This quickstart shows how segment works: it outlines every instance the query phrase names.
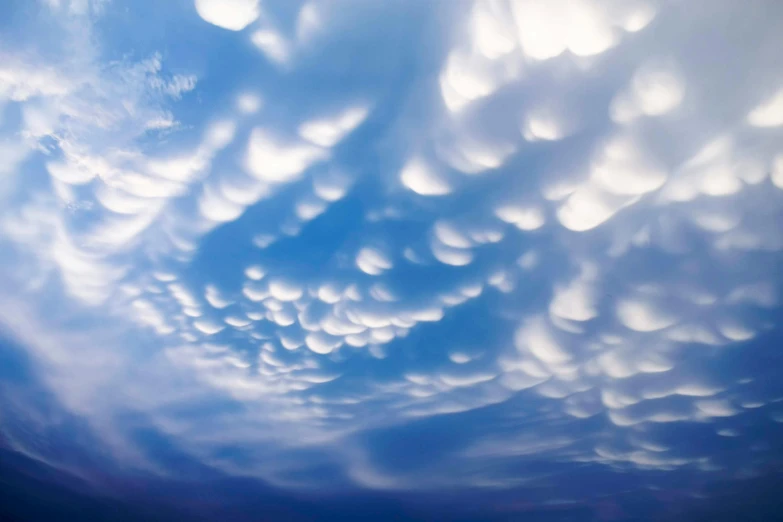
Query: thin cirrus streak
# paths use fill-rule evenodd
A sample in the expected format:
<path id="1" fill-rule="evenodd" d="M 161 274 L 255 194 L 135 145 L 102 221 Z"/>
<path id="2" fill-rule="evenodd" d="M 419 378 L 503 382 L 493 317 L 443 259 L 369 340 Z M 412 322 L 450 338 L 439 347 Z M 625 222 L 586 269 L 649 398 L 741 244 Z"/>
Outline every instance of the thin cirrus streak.
<path id="1" fill-rule="evenodd" d="M 69 1 L 38 4 L 25 37 L 0 51 L 0 97 L 2 326 L 29 354 L 42 382 L 64 410 L 83 418 L 113 465 L 164 474 L 177 474 L 135 439 L 119 412 L 133 412 L 186 455 L 222 473 L 256 477 L 287 488 L 344 487 L 397 490 L 516 487 L 590 464 L 608 476 L 620 470 L 638 473 L 640 488 L 668 488 L 657 471 L 676 473 L 693 483 L 712 474 L 737 477 L 755 473 L 778 455 L 783 391 L 754 361 L 767 360 L 779 310 L 783 209 L 783 74 L 777 59 L 781 10 L 728 2 L 695 2 L 711 15 L 677 1 L 535 0 L 372 4 L 347 0 L 295 3 L 202 0 L 170 7 L 147 23 L 162 27 L 164 16 L 182 17 L 182 45 L 164 53 L 167 35 L 152 36 L 150 53 L 127 53 L 134 36 L 114 39 L 104 24 L 117 23 L 113 2 Z M 444 447 L 415 466 L 400 466 L 372 437 L 426 422 L 485 426 L 458 436 L 443 429 Z M 19 411 L 0 418 L 0 427 L 18 450 L 73 472 L 51 447 L 24 440 L 29 417 Z M 598 487 L 575 490 L 552 481 L 544 499 L 591 503 L 608 492 Z M 28 35 L 49 25 L 67 47 Z M 558 463 L 551 475 L 524 469 L 532 460 Z M 327 465 L 339 470 L 339 478 L 326 478 L 313 471 Z M 211 47 L 218 40 L 236 54 L 218 57 Z M 225 407 L 198 410 L 210 401 Z"/>

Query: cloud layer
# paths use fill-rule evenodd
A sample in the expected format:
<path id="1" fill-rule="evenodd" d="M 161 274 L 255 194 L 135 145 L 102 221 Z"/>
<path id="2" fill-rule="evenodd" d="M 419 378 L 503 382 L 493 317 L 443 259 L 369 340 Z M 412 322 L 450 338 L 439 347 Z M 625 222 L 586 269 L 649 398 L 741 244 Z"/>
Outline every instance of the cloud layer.
<path id="1" fill-rule="evenodd" d="M 128 54 L 138 27 L 113 13 L 112 3 L 43 2 L 28 21 L 31 34 L 52 26 L 67 46 L 29 37 L 0 52 L 1 249 L 2 326 L 28 350 L 45 386 L 66 410 L 84 419 L 112 463 L 165 475 L 176 471 L 134 435 L 137 423 L 163 436 L 192 459 L 227 474 L 258 477 L 284 488 L 358 487 L 388 490 L 525 488 L 534 480 L 546 490 L 539 502 L 595 503 L 614 492 L 600 483 L 579 490 L 564 477 L 587 466 L 606 477 L 633 471 L 638 491 L 668 487 L 659 471 L 674 473 L 695 492 L 706 477 L 748 477 L 778 457 L 783 407 L 783 389 L 775 380 L 783 232 L 783 120 L 777 31 L 783 12 L 730 2 L 481 0 L 469 3 L 379 5 L 347 0 L 290 4 L 196 1 L 165 14 L 183 19 L 183 49 L 162 53 L 173 36 L 153 35 L 149 55 Z M 383 450 L 389 433 L 410 441 L 441 433 L 430 455 L 408 446 Z M 53 451 L 31 446 L 7 421 L 0 425 L 27 452 L 57 466 Z M 106 33 L 112 23 L 130 34 L 127 40 Z M 314 469 L 337 469 L 327 483 Z"/>

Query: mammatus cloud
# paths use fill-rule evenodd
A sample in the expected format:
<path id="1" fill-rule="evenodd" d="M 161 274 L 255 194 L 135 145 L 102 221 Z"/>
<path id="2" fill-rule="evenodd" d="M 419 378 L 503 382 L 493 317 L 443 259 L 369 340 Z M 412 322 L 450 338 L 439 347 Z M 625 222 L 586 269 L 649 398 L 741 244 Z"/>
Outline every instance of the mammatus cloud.
<path id="1" fill-rule="evenodd" d="M 643 487 L 667 488 L 653 470 L 675 471 L 695 480 L 714 472 L 736 477 L 762 467 L 766 437 L 781 422 L 783 391 L 754 369 L 759 340 L 778 332 L 773 317 L 779 309 L 783 167 L 780 75 L 768 50 L 781 16 L 730 2 L 710 3 L 710 17 L 679 2 L 485 1 L 421 7 L 422 28 L 402 24 L 406 6 L 389 4 L 370 10 L 350 1 L 302 4 L 292 23 L 272 3 L 195 1 L 193 9 L 239 48 L 254 44 L 264 55 L 236 53 L 236 63 L 210 58 L 199 75 L 188 72 L 186 58 L 155 54 L 139 60 L 107 61 L 98 38 L 101 16 L 68 12 L 59 23 L 76 53 L 56 60 L 35 40 L 3 54 L 0 67 L 1 150 L 5 158 L 1 224 L 4 325 L 28 348 L 49 387 L 66 408 L 85 418 L 114 458 L 170 473 L 141 447 L 113 412 L 133 410 L 190 457 L 229 474 L 257 476 L 287 488 L 323 485 L 306 470 L 335 465 L 347 482 L 374 489 L 513 488 L 553 478 L 521 471 L 528 459 L 543 459 L 569 470 L 590 463 L 605 473 L 634 469 Z M 481 424 L 482 433 L 446 429 L 448 455 L 432 454 L 412 472 L 379 452 L 372 438 L 385 430 L 416 429 L 416 422 Z M 589 503 L 607 492 L 566 490 L 551 481 L 550 498 Z M 201 85 L 213 70 L 226 75 L 217 95 Z M 346 70 L 344 57 L 360 47 L 388 62 L 355 58 Z M 722 48 L 733 45 L 725 61 L 704 55 L 706 47 Z M 241 448 L 241 459 L 215 452 L 216 447 Z M 211 49 L 198 35 L 194 56 Z M 210 401 L 221 406 L 218 412 L 195 407 Z M 688 439 L 695 432 L 705 443 L 697 449 Z M 729 453 L 719 451 L 729 439 L 739 444 Z"/>
<path id="2" fill-rule="evenodd" d="M 240 31 L 256 20 L 260 14 L 259 0 L 195 0 L 195 8 L 199 15 L 207 22 L 215 25 L 221 28 L 236 31 Z"/>

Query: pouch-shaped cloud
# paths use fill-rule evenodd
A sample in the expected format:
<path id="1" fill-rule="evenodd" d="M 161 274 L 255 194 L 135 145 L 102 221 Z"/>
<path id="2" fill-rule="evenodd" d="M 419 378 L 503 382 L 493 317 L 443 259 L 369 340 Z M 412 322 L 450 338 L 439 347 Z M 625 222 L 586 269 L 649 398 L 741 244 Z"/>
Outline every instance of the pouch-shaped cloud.
<path id="1" fill-rule="evenodd" d="M 675 201 L 692 201 L 701 194 L 718 197 L 727 196 L 738 193 L 743 187 L 740 170 L 748 175 L 747 166 L 738 161 L 735 140 L 732 136 L 723 135 L 711 140 L 699 149 L 678 168 L 677 176 L 669 181 L 663 191 L 666 198 Z M 758 178 L 758 174 L 750 173 L 752 178 Z"/>
<path id="2" fill-rule="evenodd" d="M 777 93 L 754 108 L 747 116 L 747 121 L 752 125 L 758 127 L 772 127 L 783 126 L 783 89 L 780 89 Z"/>
<path id="3" fill-rule="evenodd" d="M 106 209 L 119 214 L 135 215 L 147 211 L 153 212 L 162 208 L 163 200 L 159 198 L 145 198 L 135 196 L 120 188 L 113 187 L 102 182 L 96 189 L 96 198 Z"/>
<path id="4" fill-rule="evenodd" d="M 464 266 L 470 264 L 475 256 L 470 249 L 457 248 L 446 245 L 440 242 L 436 237 L 431 242 L 431 249 L 434 257 L 439 261 L 445 264 L 455 266 Z"/>
<path id="5" fill-rule="evenodd" d="M 470 387 L 482 383 L 487 382 L 498 376 L 492 373 L 475 373 L 473 374 L 466 374 L 462 375 L 452 374 L 444 374 L 440 376 L 441 380 L 447 385 L 455 387 Z"/>
<path id="6" fill-rule="evenodd" d="M 415 158 L 408 161 L 403 167 L 400 174 L 400 178 L 403 184 L 412 191 L 420 195 L 427 196 L 442 196 L 450 193 L 452 189 L 445 177 L 431 167 L 424 160 Z"/>
<path id="7" fill-rule="evenodd" d="M 470 32 L 473 40 L 483 56 L 489 59 L 497 59 L 513 51 L 516 46 L 516 40 L 512 25 L 507 16 L 507 11 L 501 3 L 475 2 L 470 17 Z"/>
<path id="8" fill-rule="evenodd" d="M 622 196 L 628 196 L 641 195 L 658 189 L 664 184 L 667 178 L 667 172 L 644 152 L 632 137 L 620 136 L 611 140 L 602 148 L 592 164 L 591 177 L 603 190 Z"/>
<path id="9" fill-rule="evenodd" d="M 203 141 L 205 149 L 210 151 L 222 149 L 232 142 L 236 132 L 236 124 L 230 120 L 222 120 L 209 125 L 204 135 L 204 139 Z"/>
<path id="10" fill-rule="evenodd" d="M 556 289 L 555 294 L 549 306 L 549 313 L 564 319 L 576 321 L 586 321 L 598 316 L 597 312 L 595 291 L 591 283 L 588 278 L 580 278 L 574 280 L 567 285 Z"/>
<path id="11" fill-rule="evenodd" d="M 440 87 L 441 95 L 448 111 L 457 114 L 474 102 L 489 96 L 502 86 L 518 76 L 520 67 L 512 52 L 517 48 L 514 26 L 510 22 L 507 6 L 499 2 L 474 2 L 466 24 L 466 40 L 450 52 L 440 74 Z"/>
<path id="12" fill-rule="evenodd" d="M 471 356 L 465 353 L 459 352 L 449 353 L 449 359 L 456 364 L 464 364 L 472 360 Z"/>
<path id="13" fill-rule="evenodd" d="M 635 375 L 641 371 L 633 361 L 634 355 L 631 350 L 619 348 L 604 353 L 598 357 L 597 362 L 602 371 L 608 376 L 615 379 L 623 379 Z"/>
<path id="14" fill-rule="evenodd" d="M 258 265 L 253 265 L 245 268 L 245 275 L 248 279 L 255 280 L 261 280 L 267 274 L 262 267 Z"/>
<path id="15" fill-rule="evenodd" d="M 368 108 L 361 106 L 357 106 L 348 109 L 330 118 L 308 121 L 299 126 L 299 135 L 303 138 L 321 147 L 331 147 L 335 145 L 362 123 L 368 114 Z"/>
<path id="16" fill-rule="evenodd" d="M 500 168 L 515 151 L 515 147 L 505 142 L 491 140 L 485 137 L 480 138 L 472 136 L 470 132 L 461 129 L 454 132 L 454 136 L 450 140 L 446 140 L 437 147 L 437 153 L 447 164 L 463 173 L 471 175 L 480 174 Z"/>
<path id="17" fill-rule="evenodd" d="M 213 285 L 207 285 L 205 289 L 205 298 L 209 304 L 215 308 L 220 309 L 226 308 L 233 303 L 233 302 L 223 297 L 219 289 Z"/>
<path id="18" fill-rule="evenodd" d="M 544 224 L 546 219 L 542 210 L 538 207 L 526 207 L 518 205 L 505 204 L 495 209 L 495 215 L 502 221 L 516 225 L 520 230 L 531 231 L 541 228 Z"/>
<path id="19" fill-rule="evenodd" d="M 569 131 L 568 125 L 560 114 L 555 114 L 551 109 L 543 108 L 535 109 L 525 116 L 521 129 L 524 138 L 529 141 L 554 141 L 559 140 L 565 137 Z"/>
<path id="20" fill-rule="evenodd" d="M 346 194 L 352 183 L 351 178 L 347 175 L 338 171 L 330 171 L 327 173 L 320 173 L 316 175 L 313 181 L 313 189 L 316 196 L 327 202 L 334 202 L 343 198 Z"/>
<path id="21" fill-rule="evenodd" d="M 240 31 L 256 20 L 260 14 L 259 0 L 195 0 L 195 7 L 200 17 L 210 23 L 222 28 L 234 31 Z"/>
<path id="22" fill-rule="evenodd" d="M 219 324 L 213 321 L 207 320 L 196 320 L 193 324 L 196 329 L 208 335 L 212 335 L 220 332 L 225 329 L 225 326 Z"/>
<path id="23" fill-rule="evenodd" d="M 199 200 L 199 209 L 203 217 L 217 223 L 223 223 L 233 221 L 239 217 L 245 211 L 245 206 L 233 202 L 219 194 L 218 192 L 206 187 Z"/>
<path id="24" fill-rule="evenodd" d="M 676 319 L 669 314 L 659 305 L 651 300 L 644 297 L 632 299 L 624 299 L 617 303 L 617 315 L 622 324 L 633 330 L 641 332 L 649 332 L 663 329 L 675 324 Z"/>
<path id="25" fill-rule="evenodd" d="M 722 400 L 703 400 L 696 403 L 697 408 L 705 415 L 711 417 L 728 417 L 733 416 L 739 413 L 728 401 Z"/>
<path id="26" fill-rule="evenodd" d="M 70 163 L 55 162 L 51 162 L 46 165 L 47 169 L 51 176 L 58 180 L 71 185 L 79 185 L 88 183 L 94 179 L 97 175 L 97 171 L 85 166 L 74 165 Z"/>
<path id="27" fill-rule="evenodd" d="M 269 291 L 272 297 L 280 301 L 294 301 L 300 298 L 303 294 L 303 290 L 300 285 L 299 285 L 291 281 L 277 278 L 270 281 L 269 286 Z"/>
<path id="28" fill-rule="evenodd" d="M 670 63 L 664 62 L 660 63 L 650 63 L 642 66 L 635 72 L 628 90 L 618 95 L 612 102 L 610 109 L 611 118 L 617 123 L 626 123 L 640 116 L 660 116 L 670 112 L 681 104 L 685 96 L 685 86 L 681 75 L 676 66 Z"/>
<path id="29" fill-rule="evenodd" d="M 751 339 L 756 336 L 757 332 L 736 320 L 724 320 L 719 323 L 718 328 L 719 331 L 723 336 L 732 341 L 745 341 Z"/>
<path id="30" fill-rule="evenodd" d="M 517 331 L 515 335 L 515 345 L 520 352 L 528 352 L 545 364 L 561 364 L 571 360 L 571 355 L 556 341 L 551 328 L 542 317 L 536 317 L 525 322 Z"/>
<path id="31" fill-rule="evenodd" d="M 291 47 L 289 42 L 275 29 L 271 27 L 267 27 L 254 32 L 251 38 L 252 43 L 257 47 L 272 61 L 278 64 L 285 64 L 289 60 L 291 53 Z"/>
<path id="32" fill-rule="evenodd" d="M 239 111 L 245 114 L 254 114 L 262 107 L 263 102 L 260 96 L 252 93 L 243 93 L 238 96 L 236 100 L 236 106 Z"/>
<path id="33" fill-rule="evenodd" d="M 247 282 L 243 287 L 242 292 L 245 297 L 249 300 L 253 302 L 259 302 L 265 299 L 270 296 L 270 292 L 267 284 L 253 284 L 253 282 Z"/>
<path id="34" fill-rule="evenodd" d="M 561 224 L 571 230 L 579 232 L 593 229 L 606 222 L 624 207 L 633 203 L 636 199 L 631 196 L 623 196 L 612 194 L 592 185 L 584 185 L 575 191 L 557 211 L 557 217 Z"/>
<path id="35" fill-rule="evenodd" d="M 473 242 L 452 223 L 445 220 L 437 221 L 432 229 L 436 237 L 443 245 L 455 248 L 470 248 L 473 246 Z"/>
<path id="36" fill-rule="evenodd" d="M 497 89 L 500 82 L 487 64 L 482 59 L 478 59 L 466 53 L 454 50 L 449 57 L 440 78 L 441 91 L 445 105 L 450 111 L 455 112 L 459 111 L 468 104 L 473 101 L 487 96 Z"/>
<path id="37" fill-rule="evenodd" d="M 783 190 L 783 153 L 776 156 L 774 161 L 770 178 L 774 185 L 779 189 Z"/>
<path id="38" fill-rule="evenodd" d="M 654 0 L 538 0 L 396 3 L 312 2 L 283 7 L 252 2 L 200 2 L 196 10 L 214 24 L 248 33 L 212 32 L 219 40 L 194 37 L 171 57 L 177 69 L 196 62 L 209 83 L 167 73 L 160 60 L 107 63 L 91 43 L 107 33 L 86 31 L 102 16 L 75 18 L 64 3 L 44 25 L 70 24 L 61 54 L 30 32 L 28 48 L 0 52 L 0 144 L 5 182 L 0 184 L 0 329 L 18 337 L 50 394 L 86 421 L 104 456 L 176 475 L 169 459 L 136 439 L 137 422 L 149 420 L 171 448 L 224 476 L 243 474 L 285 488 L 385 487 L 467 492 L 496 487 L 528 505 L 527 485 L 546 478 L 533 503 L 623 504 L 616 473 L 666 493 L 671 484 L 704 484 L 716 468 L 726 477 L 763 468 L 781 410 L 770 357 L 779 297 L 783 171 L 778 139 L 776 54 L 757 43 L 775 40 L 780 13 L 725 0 L 700 0 L 710 11 Z M 422 429 L 410 417 L 426 420 L 427 434 L 445 442 L 410 466 L 405 456 Z M 587 465 L 596 479 L 575 489 L 561 478 Z M 149 27 L 144 44 L 169 48 L 168 32 Z M 41 451 L 47 428 L 36 419 L 29 446 Z M 705 59 L 701 50 L 720 49 L 732 43 L 726 60 Z M 11 396 L 16 386 L 0 386 L 0 403 L 27 405 Z M 2 435 L 21 425 L 3 413 Z M 122 57 L 125 35 L 107 45 Z M 355 133 L 369 113 L 372 106 L 373 124 Z M 258 46 L 279 68 L 246 47 Z M 414 8 L 417 24 L 404 23 Z M 61 56 L 64 66 L 44 60 Z"/>
<path id="39" fill-rule="evenodd" d="M 379 275 L 385 271 L 391 269 L 393 264 L 390 258 L 383 252 L 380 249 L 372 247 L 363 247 L 356 256 L 356 266 L 365 273 L 371 275 Z"/>
<path id="40" fill-rule="evenodd" d="M 339 337 L 331 336 L 327 334 L 318 332 L 320 333 L 316 333 L 308 334 L 305 339 L 305 343 L 310 350 L 318 354 L 328 354 L 337 348 L 342 345 L 342 341 Z"/>
<path id="41" fill-rule="evenodd" d="M 649 4 L 638 2 L 632 2 L 632 8 L 621 14 L 613 12 L 601 3 L 593 0 L 519 0 L 511 3 L 512 12 L 517 25 L 519 41 L 523 52 L 532 59 L 544 60 L 556 57 L 567 50 L 578 56 L 590 56 L 602 53 L 617 44 L 620 30 L 638 31 L 648 24 L 656 14 Z"/>
<path id="42" fill-rule="evenodd" d="M 284 183 L 292 181 L 298 177 L 312 164 L 326 157 L 326 152 L 321 148 L 306 144 L 285 143 L 268 131 L 257 127 L 251 132 L 246 159 L 246 165 L 251 174 L 262 181 L 274 183 Z"/>

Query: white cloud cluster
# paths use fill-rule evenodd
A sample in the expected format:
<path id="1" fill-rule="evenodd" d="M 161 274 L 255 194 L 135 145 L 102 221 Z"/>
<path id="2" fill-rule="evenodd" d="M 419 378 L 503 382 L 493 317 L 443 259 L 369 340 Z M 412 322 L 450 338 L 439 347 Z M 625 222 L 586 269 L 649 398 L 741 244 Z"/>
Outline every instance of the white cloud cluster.
<path id="1" fill-rule="evenodd" d="M 0 137 L 10 182 L 1 190 L 0 244 L 5 246 L 2 308 L 20 320 L 14 331 L 31 349 L 55 393 L 128 456 L 133 443 L 112 421 L 117 409 L 134 408 L 190 455 L 225 472 L 260 476 L 280 486 L 302 485 L 295 470 L 336 462 L 361 486 L 386 488 L 513 487 L 524 481 L 519 464 L 533 457 L 570 465 L 598 462 L 606 470 L 744 471 L 715 450 L 694 450 L 676 431 L 688 427 L 755 447 L 760 434 L 748 428 L 752 414 L 780 423 L 780 393 L 740 367 L 721 367 L 722 361 L 752 359 L 748 344 L 777 329 L 770 318 L 780 305 L 778 263 L 783 247 L 783 158 L 780 147 L 780 78 L 762 67 L 741 82 L 742 71 L 678 50 L 693 40 L 677 36 L 660 46 L 650 26 L 662 31 L 698 15 L 676 3 L 644 1 L 541 0 L 479 1 L 448 6 L 455 27 L 431 31 L 444 45 L 415 50 L 435 69 L 415 79 L 401 110 L 398 80 L 357 59 L 354 73 L 334 87 L 322 81 L 324 63 L 350 48 L 401 42 L 397 34 L 358 30 L 348 45 L 329 1 L 302 5 L 292 31 L 283 30 L 274 7 L 247 0 L 195 1 L 195 10 L 206 22 L 236 32 L 253 25 L 252 42 L 283 67 L 271 68 L 258 91 L 231 85 L 227 103 L 197 111 L 186 107 L 189 92 L 205 97 L 192 74 L 167 74 L 162 57 L 102 65 L 90 43 L 77 39 L 80 60 L 25 62 L 22 52 L 0 55 L 0 105 L 19 107 L 18 127 Z M 416 419 L 468 419 L 489 427 L 482 435 L 471 431 L 448 456 L 448 467 L 434 460 L 414 475 L 375 455 L 365 434 Z M 755 51 L 730 24 L 743 7 L 722 1 L 723 8 L 706 24 L 725 29 L 747 61 Z M 64 352 L 69 314 L 107 338 L 107 345 L 80 341 L 80 352 Z M 241 411 L 172 413 L 172 403 L 193 410 L 204 398 L 242 404 Z M 242 447 L 243 461 L 215 457 L 215 445 Z M 55 296 L 74 309 L 60 316 L 46 303 Z M 79 400 L 109 389 L 118 389 L 88 408 Z M 764 456 L 748 450 L 746 467 L 751 470 Z M 45 183 L 29 181 L 37 161 Z M 302 447 L 316 455 L 301 463 L 296 455 Z M 774 34 L 773 20 L 754 32 Z M 92 19 L 71 15 L 88 30 Z M 13 311 L 14 299 L 33 303 Z M 400 5 L 377 8 L 396 15 Z M 255 55 L 243 68 L 264 63 Z"/>
<path id="2" fill-rule="evenodd" d="M 617 45 L 622 32 L 638 32 L 645 28 L 654 18 L 656 14 L 655 4 L 643 1 L 623 2 L 601 2 L 590 0 L 581 0 L 577 2 L 562 0 L 547 2 L 540 0 L 521 0 L 510 3 L 518 32 L 519 44 L 526 55 L 535 60 L 547 60 L 558 56 L 566 51 L 580 57 L 598 55 Z"/>

